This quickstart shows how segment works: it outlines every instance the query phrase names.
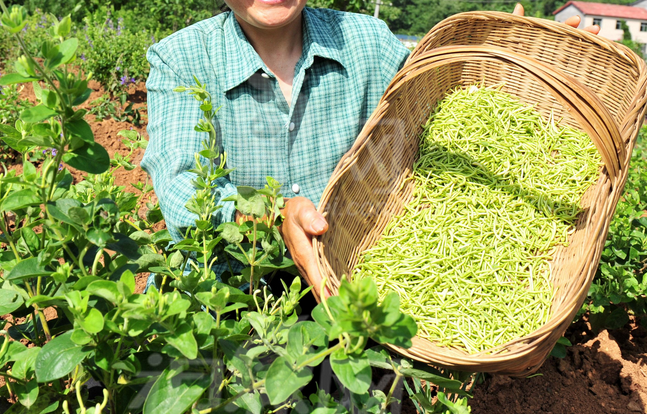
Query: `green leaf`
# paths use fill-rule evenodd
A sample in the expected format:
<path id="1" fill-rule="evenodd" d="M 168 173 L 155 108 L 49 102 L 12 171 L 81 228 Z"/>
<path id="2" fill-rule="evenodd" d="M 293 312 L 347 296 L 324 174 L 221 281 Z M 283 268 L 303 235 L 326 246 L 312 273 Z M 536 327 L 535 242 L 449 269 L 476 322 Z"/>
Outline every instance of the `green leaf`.
<path id="1" fill-rule="evenodd" d="M 31 374 L 34 369 L 35 362 L 38 355 L 41 349 L 40 347 L 34 347 L 30 348 L 19 354 L 12 368 L 12 375 L 22 379 L 27 379 Z"/>
<path id="2" fill-rule="evenodd" d="M 352 392 L 358 394 L 363 394 L 367 392 L 371 384 L 372 374 L 368 358 L 363 353 L 361 356 L 351 355 L 347 355 L 340 349 L 331 354 L 330 363 L 332 369 L 344 386 Z"/>
<path id="3" fill-rule="evenodd" d="M 30 189 L 24 189 L 12 193 L 7 196 L 4 200 L 0 206 L 0 212 L 9 211 L 14 211 L 22 209 L 27 207 L 41 204 L 41 199 L 37 193 Z"/>
<path id="4" fill-rule="evenodd" d="M 169 344 L 176 348 L 178 350 L 186 357 L 190 359 L 194 359 L 197 357 L 198 349 L 197 342 L 190 325 L 186 323 L 181 323 L 172 334 L 165 337 Z"/>
<path id="5" fill-rule="evenodd" d="M 50 382 L 56 379 L 65 377 L 68 374 L 91 353 L 91 348 L 82 347 L 76 344 L 70 339 L 72 332 L 70 331 L 53 339 L 43 347 L 36 360 L 35 369 L 38 382 Z"/>
<path id="6" fill-rule="evenodd" d="M 11 73 L 13 74 L 8 74 L 0 78 L 0 86 L 5 86 L 20 83 L 25 83 L 41 79 L 37 77 L 26 77 L 16 73 Z"/>
<path id="7" fill-rule="evenodd" d="M 149 254 L 144 254 L 139 257 L 136 262 L 139 266 L 138 272 L 146 272 L 149 268 L 157 266 L 164 266 L 165 262 L 164 263 L 164 258 L 161 254 L 157 254 L 147 253 Z"/>
<path id="8" fill-rule="evenodd" d="M 170 316 L 178 314 L 186 311 L 191 306 L 191 302 L 189 300 L 178 297 L 173 298 L 171 295 L 168 302 L 168 308 L 166 309 L 165 316 Z"/>
<path id="9" fill-rule="evenodd" d="M 20 308 L 24 302 L 24 300 L 21 295 L 17 292 L 12 290 L 4 289 L 0 289 L 0 315 L 3 315 L 11 313 Z"/>
<path id="10" fill-rule="evenodd" d="M 94 143 L 94 136 L 92 130 L 90 126 L 84 119 L 79 119 L 74 121 L 66 123 L 67 130 L 71 135 L 76 136 L 80 138 L 84 141 L 90 143 Z"/>
<path id="11" fill-rule="evenodd" d="M 87 88 L 84 92 L 77 96 L 77 98 L 72 102 L 72 106 L 77 106 L 83 104 L 90 96 L 93 91 L 91 88 Z"/>
<path id="12" fill-rule="evenodd" d="M 47 90 L 43 90 L 42 92 L 42 96 L 43 98 L 42 103 L 48 107 L 49 108 L 55 110 L 59 102 L 58 97 L 58 95 L 53 91 Z"/>
<path id="13" fill-rule="evenodd" d="M 136 131 L 132 130 L 122 130 L 117 133 L 118 136 L 122 136 L 129 140 L 133 141 L 137 141 L 137 137 L 138 135 Z"/>
<path id="14" fill-rule="evenodd" d="M 55 296 L 55 297 L 47 295 L 35 295 L 25 302 L 25 305 L 28 307 L 34 304 L 38 304 L 40 307 L 44 308 L 50 306 L 66 306 L 65 298 L 62 296 Z"/>
<path id="15" fill-rule="evenodd" d="M 266 381 L 265 385 L 267 394 L 272 405 L 277 405 L 283 402 L 302 387 L 308 384 L 311 380 L 313 376 L 309 368 L 305 367 L 296 372 L 284 357 L 278 357 L 271 365 L 266 375 Z"/>
<path id="16" fill-rule="evenodd" d="M 100 144 L 85 142 L 84 145 L 66 153 L 63 157 L 64 162 L 77 169 L 93 174 L 100 174 L 108 170 L 110 166 L 110 158 L 108 153 Z"/>
<path id="17" fill-rule="evenodd" d="M 68 210 L 68 216 L 76 223 L 80 225 L 82 225 L 86 223 L 90 217 L 88 211 L 85 209 L 81 207 L 73 207 Z"/>
<path id="18" fill-rule="evenodd" d="M 572 346 L 572 343 L 565 337 L 560 337 L 557 342 L 558 343 L 567 346 Z"/>
<path id="19" fill-rule="evenodd" d="M 192 406 L 211 384 L 211 375 L 207 373 L 181 373 L 171 378 L 171 370 L 165 369 L 153 385 L 144 403 L 143 414 L 182 414 Z"/>
<path id="20" fill-rule="evenodd" d="M 128 236 L 118 233 L 113 235 L 117 242 L 112 242 L 107 244 L 107 248 L 115 251 L 122 254 L 128 258 L 132 260 L 137 260 L 142 256 L 138 252 L 139 246 L 131 239 Z"/>
<path id="21" fill-rule="evenodd" d="M 93 338 L 84 330 L 82 329 L 75 329 L 72 334 L 70 338 L 73 343 L 80 345 L 85 345 L 92 341 Z"/>
<path id="22" fill-rule="evenodd" d="M 205 312 L 201 312 L 193 314 L 192 318 L 194 323 L 196 327 L 196 332 L 199 334 L 209 334 L 211 331 L 214 322 L 213 317 L 209 314 Z"/>
<path id="23" fill-rule="evenodd" d="M 145 245 L 150 244 L 152 243 L 152 239 L 150 234 L 144 231 L 137 231 L 133 233 L 128 236 L 133 240 L 139 245 Z"/>
<path id="24" fill-rule="evenodd" d="M 456 402 L 453 402 L 447 398 L 443 392 L 437 392 L 437 398 L 439 402 L 449 409 L 449 413 L 454 414 L 470 414 L 472 409 L 467 406 L 467 402 L 464 398 Z"/>
<path id="25" fill-rule="evenodd" d="M 86 236 L 89 241 L 94 244 L 100 247 L 105 247 L 107 243 L 111 240 L 111 235 L 108 233 L 98 229 L 93 228 L 88 231 Z"/>
<path id="26" fill-rule="evenodd" d="M 23 164 L 23 174 L 26 181 L 33 182 L 37 177 L 37 170 L 35 166 L 30 162 L 26 159 L 24 159 Z"/>
<path id="27" fill-rule="evenodd" d="M 90 308 L 87 315 L 82 318 L 77 318 L 78 322 L 85 331 L 92 334 L 99 333 L 103 329 L 104 325 L 104 321 L 103 316 L 101 312 L 95 308 Z"/>
<path id="28" fill-rule="evenodd" d="M 155 232 L 152 236 L 152 240 L 154 244 L 166 243 L 172 241 L 172 238 L 169 231 L 167 229 Z"/>
<path id="29" fill-rule="evenodd" d="M 70 33 L 72 24 L 71 23 L 71 19 L 69 15 L 62 18 L 60 22 L 56 24 L 55 28 L 55 32 L 57 36 L 64 38 L 65 37 Z"/>
<path id="30" fill-rule="evenodd" d="M 468 395 L 465 391 L 461 390 L 462 383 L 458 380 L 454 380 L 420 369 L 399 367 L 400 373 L 406 376 L 421 379 L 432 383 L 452 392 L 464 395 Z"/>
<path id="31" fill-rule="evenodd" d="M 56 133 L 52 129 L 53 124 L 47 123 L 40 123 L 32 126 L 32 132 L 34 136 L 41 137 L 48 137 L 52 139 L 56 137 Z M 53 144 L 53 140 L 48 142 Z M 33 145 L 39 145 L 38 143 Z"/>
<path id="32" fill-rule="evenodd" d="M 563 344 L 557 343 L 556 343 L 552 350 L 551 349 L 550 355 L 554 357 L 559 358 L 561 359 L 566 357 L 567 353 L 567 349 L 566 348 Z"/>
<path id="33" fill-rule="evenodd" d="M 121 295 L 119 291 L 115 282 L 103 280 L 98 280 L 100 281 L 95 281 L 89 284 L 86 289 L 89 293 L 103 298 L 114 304 L 118 303 L 119 299 L 118 299 Z"/>
<path id="34" fill-rule="evenodd" d="M 288 332 L 288 341 L 286 349 L 291 356 L 295 359 L 297 359 L 301 356 L 311 354 L 311 347 L 314 346 L 318 348 L 315 353 L 319 351 L 319 348 L 326 346 L 328 343 L 325 331 L 317 323 L 309 321 L 302 321 L 292 326 Z M 309 366 L 315 366 L 321 363 L 323 359 L 318 359 L 309 364 Z"/>
<path id="35" fill-rule="evenodd" d="M 56 145 L 55 144 L 51 137 L 47 136 L 28 136 L 18 142 L 19 145 L 26 146 L 52 147 Z"/>
<path id="36" fill-rule="evenodd" d="M 169 256 L 168 260 L 168 264 L 171 269 L 179 268 L 184 262 L 184 256 L 180 250 L 177 250 Z"/>
<path id="37" fill-rule="evenodd" d="M 249 392 L 244 394 L 237 400 L 235 404 L 244 410 L 244 412 L 254 414 L 261 414 L 263 411 L 263 406 L 262 402 L 261 395 L 258 391 L 255 391 L 251 393 Z M 241 392 L 243 389 L 243 386 L 233 387 L 234 391 Z"/>
<path id="38" fill-rule="evenodd" d="M 371 366 L 383 369 L 392 369 L 391 365 L 388 361 L 389 358 L 388 353 L 385 349 L 378 346 L 374 348 L 370 349 L 366 349 L 364 352 L 369 361 Z"/>
<path id="39" fill-rule="evenodd" d="M 326 311 L 324 305 L 320 303 L 315 307 L 311 313 L 312 318 L 323 328 L 326 334 L 330 335 L 330 330 L 331 332 L 333 322 Z M 327 299 L 327 303 L 330 304 L 330 301 L 340 301 L 338 297 L 335 296 Z"/>
<path id="40" fill-rule="evenodd" d="M 37 106 L 25 109 L 20 115 L 20 119 L 28 123 L 38 123 L 57 115 L 59 114 L 55 111 L 42 104 Z"/>
<path id="41" fill-rule="evenodd" d="M 0 124 L 0 132 L 6 136 L 0 137 L 8 146 L 17 151 L 22 153 L 28 148 L 23 145 L 18 144 L 22 139 L 22 134 L 12 127 L 4 124 Z"/>
<path id="42" fill-rule="evenodd" d="M 228 243 L 233 244 L 239 243 L 243 241 L 244 237 L 241 233 L 239 229 L 238 225 L 229 222 L 224 224 L 223 229 L 221 235 Z"/>
<path id="43" fill-rule="evenodd" d="M 34 379 L 25 384 L 18 383 L 14 384 L 14 389 L 20 403 L 27 408 L 29 408 L 36 402 L 39 392 L 38 382 Z"/>
<path id="44" fill-rule="evenodd" d="M 8 136 L 16 139 L 20 139 L 23 135 L 14 128 L 8 125 L 0 124 L 0 132 Z"/>
<path id="45" fill-rule="evenodd" d="M 66 40 L 59 45 L 59 52 L 62 56 L 60 60 L 63 64 L 70 62 L 75 55 L 76 51 L 78 47 L 78 39 L 74 38 L 71 38 Z M 69 33 L 69 28 L 68 31 Z"/>
<path id="46" fill-rule="evenodd" d="M 6 336 L 0 336 L 0 348 L 4 345 L 5 341 L 9 341 L 8 346 L 6 352 L 2 355 L 0 355 L 0 366 L 4 366 L 6 363 L 17 360 L 19 356 L 23 354 L 27 349 L 23 344 L 17 341 L 13 341 L 9 340 L 9 337 L 5 335 Z"/>
<path id="47" fill-rule="evenodd" d="M 252 187 L 242 186 L 238 186 L 237 188 L 239 196 L 237 199 L 236 204 L 237 209 L 244 215 L 251 215 L 256 218 L 262 218 L 265 214 L 265 204 L 262 195 L 257 192 L 257 190 Z"/>
<path id="48" fill-rule="evenodd" d="M 5 276 L 5 280 L 20 280 L 35 277 L 42 276 L 46 276 L 54 272 L 47 270 L 39 263 L 39 259 L 35 257 L 30 258 L 20 262 Z"/>
<path id="49" fill-rule="evenodd" d="M 622 327 L 629 322 L 629 318 L 626 311 L 622 307 L 618 307 L 611 312 L 606 319 L 605 324 L 609 329 L 618 329 Z"/>
<path id="50" fill-rule="evenodd" d="M 136 287 L 136 283 L 134 274 L 130 270 L 126 270 L 120 277 L 120 281 L 124 283 L 130 290 L 130 292 L 135 292 Z"/>

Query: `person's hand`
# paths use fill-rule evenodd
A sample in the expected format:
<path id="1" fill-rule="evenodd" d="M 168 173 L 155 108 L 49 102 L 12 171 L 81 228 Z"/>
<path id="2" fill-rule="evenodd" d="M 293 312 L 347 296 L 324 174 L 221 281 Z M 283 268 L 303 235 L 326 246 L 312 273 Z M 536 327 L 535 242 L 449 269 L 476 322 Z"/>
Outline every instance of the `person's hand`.
<path id="1" fill-rule="evenodd" d="M 312 240 L 313 236 L 319 236 L 326 232 L 328 228 L 328 224 L 324 217 L 317 211 L 313 203 L 305 197 L 296 197 L 288 200 L 283 210 L 284 220 L 281 227 L 281 231 L 288 250 L 301 274 L 313 288 L 314 294 L 318 300 L 322 294 L 326 297 L 331 296 L 327 288 L 324 288 L 324 292 L 320 292 L 322 279 L 317 266 L 312 245 Z"/>
<path id="2" fill-rule="evenodd" d="M 563 22 L 567 25 L 576 28 L 579 26 L 581 20 L 579 16 L 572 16 Z M 523 6 L 519 3 L 517 3 L 513 12 L 513 15 L 524 16 L 524 10 Z M 584 28 L 583 30 L 587 31 L 593 34 L 598 34 L 601 28 L 597 25 L 593 25 Z"/>

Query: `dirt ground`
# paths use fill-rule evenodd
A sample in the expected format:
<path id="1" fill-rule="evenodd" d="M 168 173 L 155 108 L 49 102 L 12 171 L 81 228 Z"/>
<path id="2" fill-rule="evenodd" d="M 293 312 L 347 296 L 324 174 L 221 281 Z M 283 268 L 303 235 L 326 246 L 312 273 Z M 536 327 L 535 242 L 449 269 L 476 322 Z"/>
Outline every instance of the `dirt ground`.
<path id="1" fill-rule="evenodd" d="M 647 329 L 632 322 L 621 329 L 601 332 L 595 335 L 586 321 L 580 321 L 568 330 L 566 336 L 575 345 L 567 349 L 567 356 L 563 359 L 549 358 L 536 375 L 526 378 L 512 378 L 498 375 L 488 376 L 485 382 L 476 386 L 470 405 L 474 414 L 524 414 L 528 413 L 567 414 L 647 413 Z M 94 116 L 88 116 L 88 120 L 93 129 L 96 141 L 103 145 L 112 156 L 116 152 L 126 155 L 129 150 L 121 143 L 122 137 L 116 136 L 120 130 L 133 128 L 147 138 L 145 122 L 139 127 L 109 119 L 94 123 Z M 116 185 L 125 185 L 127 190 L 135 191 L 129 184 L 146 180 L 147 176 L 143 170 L 137 168 L 131 171 L 118 170 L 115 176 Z M 130 98 L 140 110 L 145 115 L 145 86 L 140 84 L 130 89 Z M 88 101 L 90 102 L 103 94 L 100 85 L 93 83 L 89 86 L 95 90 Z M 143 150 L 139 150 L 134 155 L 133 162 L 138 165 L 143 155 Z M 33 92 L 30 85 L 24 91 L 24 95 L 33 99 Z M 146 276 L 140 276 L 138 283 L 139 290 L 143 289 Z M 412 412 L 411 402 L 405 402 L 403 412 Z M 82 173 L 74 171 L 75 180 L 81 179 Z"/>
<path id="2" fill-rule="evenodd" d="M 534 413 L 559 414 L 647 413 L 647 329 L 633 322 L 618 330 L 604 331 L 595 336 L 587 322 L 582 321 L 573 325 L 565 335 L 575 345 L 567 348 L 567 356 L 562 359 L 550 357 L 538 371 L 539 375 L 528 378 L 513 378 L 497 375 L 489 377 L 484 383 L 476 386 L 470 405 L 474 414 L 511 414 Z"/>

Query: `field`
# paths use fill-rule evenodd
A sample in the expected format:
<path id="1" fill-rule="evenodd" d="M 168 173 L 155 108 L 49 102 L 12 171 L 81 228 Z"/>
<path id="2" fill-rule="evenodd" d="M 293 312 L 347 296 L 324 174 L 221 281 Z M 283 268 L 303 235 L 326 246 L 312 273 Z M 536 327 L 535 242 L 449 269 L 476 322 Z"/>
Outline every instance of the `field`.
<path id="1" fill-rule="evenodd" d="M 164 34 L 160 32 L 129 31 L 123 18 L 99 12 L 83 24 L 40 14 L 32 16 L 23 32 L 18 13 L 2 26 L 16 26 L 34 60 L 24 68 L 31 81 L 0 86 L 0 124 L 0 159 L 7 171 L 0 179 L 0 272 L 4 280 L 0 293 L 3 324 L 0 342 L 0 411 L 5 412 L 88 412 L 200 413 L 219 412 L 307 412 L 500 413 L 647 413 L 647 138 L 639 139 L 624 197 L 619 204 L 589 299 L 561 342 L 537 374 L 524 378 L 452 372 L 417 365 L 386 352 L 365 334 L 374 331 L 373 339 L 407 347 L 416 325 L 395 307 L 376 303 L 370 282 L 350 284 L 340 297 L 314 309 L 310 321 L 299 318 L 296 309 L 302 296 L 298 278 L 270 299 L 261 290 L 249 296 L 243 281 L 259 288 L 258 275 L 292 267 L 271 229 L 281 223 L 275 211 L 282 202 L 276 183 L 269 181 L 262 198 L 256 192 L 238 194 L 237 208 L 267 222 L 265 230 L 247 224 L 215 230 L 206 220 L 214 211 L 197 188 L 195 212 L 202 222 L 179 250 L 167 246 L 169 239 L 148 175 L 138 166 L 145 150 L 147 123 L 144 49 Z M 187 257 L 181 250 L 192 250 L 205 262 L 222 253 L 241 261 L 248 270 L 230 274 L 225 287 L 204 267 L 182 274 Z M 90 70 L 95 74 L 85 89 L 60 93 L 79 96 L 89 93 L 72 111 L 87 110 L 71 117 L 62 101 L 47 97 L 61 81 L 50 82 L 41 73 L 56 76 L 56 70 L 66 70 L 80 83 Z M 62 58 L 42 54 L 45 31 L 50 25 L 61 40 L 79 38 L 77 58 L 67 54 L 61 41 L 58 45 Z M 16 42 L 0 66 L 2 76 L 12 72 L 21 53 Z M 160 290 L 142 294 L 149 272 L 160 274 Z M 126 42 L 138 50 L 128 62 L 117 52 Z M 223 175 L 224 171 L 204 164 L 204 181 Z M 246 240 L 264 239 L 263 256 Z M 363 320 L 366 311 L 373 315 L 389 315 L 390 325 L 378 317 Z M 14 132 L 18 118 L 25 120 L 24 134 Z M 44 120 L 33 108 L 52 111 Z M 362 330 L 349 325 L 362 319 Z M 460 396 L 469 388 L 474 398 Z M 208 126 L 204 143 L 211 144 Z M 92 131 L 82 130 L 82 118 Z M 209 103 L 208 95 L 195 105 Z M 215 318 L 202 311 L 206 306 Z"/>

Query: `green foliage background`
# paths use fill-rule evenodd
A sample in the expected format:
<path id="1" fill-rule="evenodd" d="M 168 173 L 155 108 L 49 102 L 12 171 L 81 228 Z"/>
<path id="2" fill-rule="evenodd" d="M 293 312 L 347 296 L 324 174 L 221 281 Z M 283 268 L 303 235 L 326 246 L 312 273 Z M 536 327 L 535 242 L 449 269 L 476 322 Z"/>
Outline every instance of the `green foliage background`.
<path id="1" fill-rule="evenodd" d="M 60 17 L 70 13 L 76 22 L 81 22 L 85 17 L 102 9 L 112 10 L 116 18 L 123 17 L 128 28 L 134 23 L 140 28 L 150 30 L 176 30 L 219 13 L 225 0 L 113 0 L 109 1 L 93 0 L 14 0 L 7 3 L 24 5 L 32 12 L 39 9 L 55 14 Z M 386 22 L 394 33 L 417 35 L 424 35 L 438 22 L 456 13 L 469 11 L 490 10 L 511 12 L 515 6 L 516 0 L 383 0 L 380 10 L 380 18 Z M 358 13 L 374 14 L 375 0 L 308 0 L 309 7 L 322 7 Z M 524 6 L 527 15 L 552 19 L 552 12 L 567 2 L 563 0 L 519 0 Z M 634 0 L 597 0 L 601 2 L 628 5 L 632 4 Z"/>

